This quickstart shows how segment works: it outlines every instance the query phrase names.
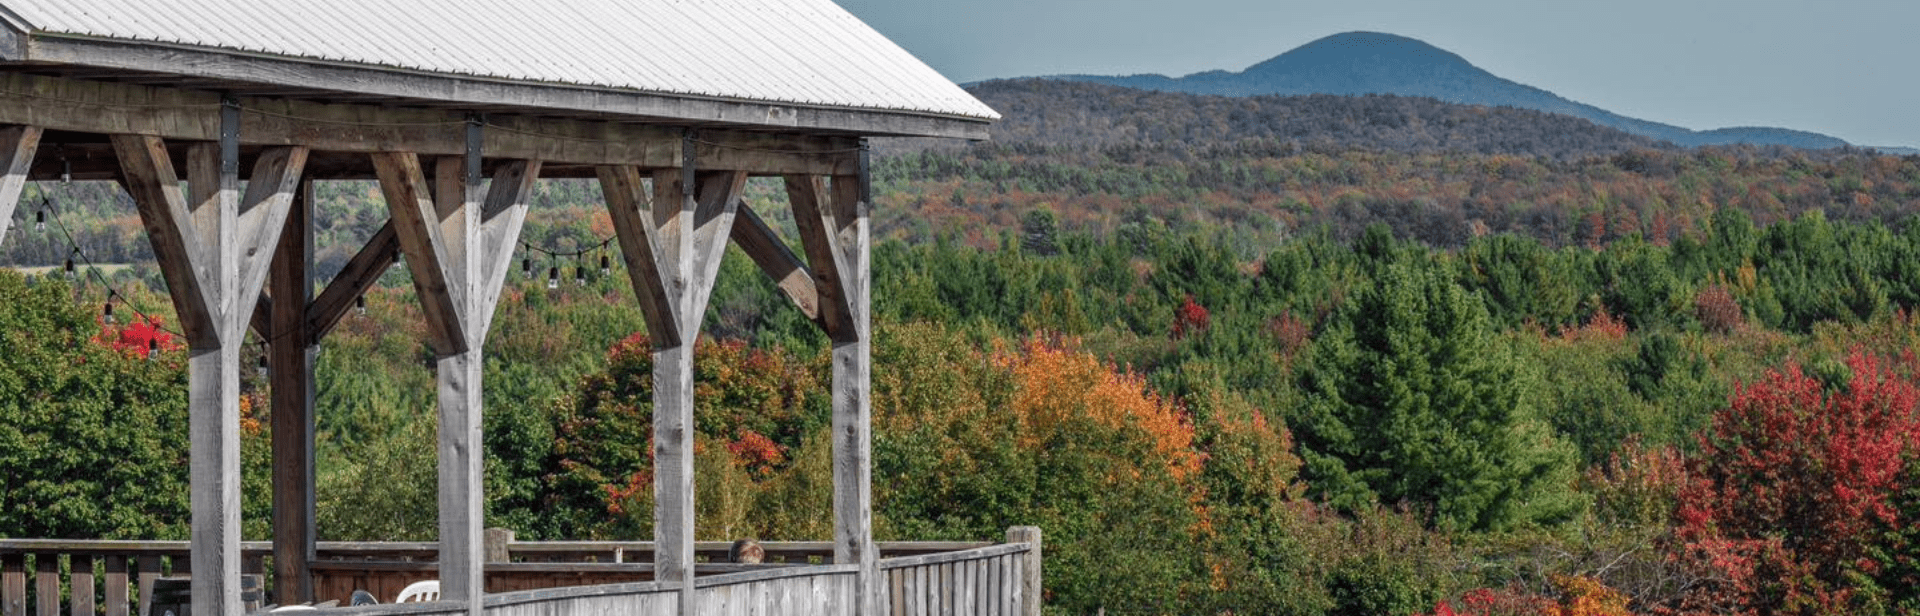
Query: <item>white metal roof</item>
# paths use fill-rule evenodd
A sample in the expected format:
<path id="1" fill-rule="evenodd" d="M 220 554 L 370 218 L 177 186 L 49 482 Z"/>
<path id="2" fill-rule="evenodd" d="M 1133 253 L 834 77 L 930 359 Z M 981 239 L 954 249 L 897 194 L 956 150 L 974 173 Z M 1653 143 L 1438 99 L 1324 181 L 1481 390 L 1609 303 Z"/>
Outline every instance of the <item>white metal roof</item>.
<path id="1" fill-rule="evenodd" d="M 987 120 L 999 118 L 994 111 L 829 0 L 0 0 L 0 7 L 31 36 L 75 37 L 168 44 L 272 57 L 501 80 L 617 89 L 662 94 L 853 109 L 904 112 Z"/>

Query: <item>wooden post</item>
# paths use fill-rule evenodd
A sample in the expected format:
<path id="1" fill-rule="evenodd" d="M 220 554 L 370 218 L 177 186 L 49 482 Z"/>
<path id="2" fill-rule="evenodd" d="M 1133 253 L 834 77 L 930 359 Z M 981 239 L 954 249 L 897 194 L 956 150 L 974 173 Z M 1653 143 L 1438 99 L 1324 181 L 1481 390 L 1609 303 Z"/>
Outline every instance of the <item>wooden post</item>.
<path id="1" fill-rule="evenodd" d="M 1043 592 L 1042 581 L 1043 546 L 1041 529 L 1033 526 L 1018 526 L 1007 529 L 1007 543 L 1028 543 L 1032 549 L 1023 556 L 1020 579 L 1014 581 L 1019 585 L 1020 600 L 1020 616 L 1039 616 L 1041 612 Z"/>
<path id="2" fill-rule="evenodd" d="M 835 232 L 840 244 L 839 286 L 846 311 L 846 321 L 829 333 L 833 340 L 833 464 L 836 562 L 859 564 L 857 616 L 877 616 L 879 612 L 880 577 L 872 530 L 871 455 L 871 377 L 869 208 L 865 159 L 863 153 L 860 176 L 836 176 L 832 183 Z"/>
<path id="3" fill-rule="evenodd" d="M 680 583 L 679 615 L 695 615 L 694 585 L 693 383 L 692 352 L 724 249 L 733 230 L 747 176 L 744 172 L 695 173 L 691 140 L 682 140 L 683 169 L 654 172 L 651 217 L 640 209 L 643 199 L 638 168 L 607 165 L 598 172 L 633 286 L 647 320 L 655 364 L 653 412 L 655 486 L 655 580 Z"/>
<path id="4" fill-rule="evenodd" d="M 0 129 L 0 241 L 7 233 L 21 193 L 28 178 L 29 171 L 43 130 L 32 126 L 12 126 Z"/>
<path id="5" fill-rule="evenodd" d="M 436 166 L 435 185 L 430 187 L 417 154 L 400 152 L 374 154 L 374 164 L 390 208 L 395 237 L 411 272 L 438 358 L 437 366 L 439 422 L 438 466 L 441 600 L 466 602 L 469 615 L 480 616 L 484 591 L 482 400 L 483 345 L 527 208 L 527 199 L 541 167 L 539 161 L 516 161 L 500 167 L 483 203 L 480 199 L 481 125 L 476 119 L 467 124 L 468 151 L 466 157 L 442 159 Z"/>
<path id="6" fill-rule="evenodd" d="M 511 554 L 510 545 L 515 541 L 515 533 L 512 529 L 496 527 L 485 529 L 485 560 L 489 563 L 504 563 L 511 562 Z"/>
<path id="7" fill-rule="evenodd" d="M 239 192 L 238 153 L 239 108 L 230 101 L 220 109 L 220 142 L 190 147 L 188 160 L 191 195 L 182 195 L 166 146 L 157 136 L 114 135 L 112 139 L 126 185 L 139 210 L 188 340 L 191 530 L 192 601 L 194 616 L 238 616 L 243 610 L 241 596 L 239 426 L 239 351 L 272 256 L 307 158 L 305 147 L 271 148 L 259 158 L 244 199 Z"/>
<path id="8" fill-rule="evenodd" d="M 319 341 L 308 334 L 307 309 L 312 297 L 313 275 L 311 269 L 314 237 L 311 222 L 313 206 L 313 181 L 302 182 L 285 224 L 270 273 L 272 303 L 268 330 L 278 334 L 269 336 L 269 366 L 272 411 L 274 603 L 289 605 L 314 601 L 309 568 L 316 548 L 314 440 L 314 370 Z"/>

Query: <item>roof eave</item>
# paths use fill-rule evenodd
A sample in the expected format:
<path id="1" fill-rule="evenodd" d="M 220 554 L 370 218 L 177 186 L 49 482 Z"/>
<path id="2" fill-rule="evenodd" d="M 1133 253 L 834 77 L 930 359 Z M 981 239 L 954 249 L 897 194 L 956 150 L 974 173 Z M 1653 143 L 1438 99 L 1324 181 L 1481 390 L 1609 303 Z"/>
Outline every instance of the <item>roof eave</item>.
<path id="1" fill-rule="evenodd" d="M 986 139 L 991 119 L 920 112 L 806 105 L 507 80 L 427 72 L 144 41 L 134 41 L 45 32 L 23 34 L 8 25 L 0 28 L 0 60 L 63 64 L 336 91 L 487 106 L 583 113 L 807 132 L 827 132 L 859 135 Z"/>

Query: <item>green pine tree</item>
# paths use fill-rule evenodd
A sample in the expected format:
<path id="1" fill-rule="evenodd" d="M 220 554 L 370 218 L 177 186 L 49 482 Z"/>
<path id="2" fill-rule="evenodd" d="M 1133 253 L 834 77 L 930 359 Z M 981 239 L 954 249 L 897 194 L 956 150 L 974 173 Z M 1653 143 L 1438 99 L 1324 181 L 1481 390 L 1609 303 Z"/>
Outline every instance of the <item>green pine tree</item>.
<path id="1" fill-rule="evenodd" d="M 1490 330 L 1484 304 L 1430 266 L 1402 257 L 1380 268 L 1376 282 L 1353 299 L 1320 342 L 1298 378 L 1306 399 L 1295 419 L 1307 483 L 1320 497 L 1341 508 L 1359 509 L 1374 501 L 1415 506 L 1437 527 L 1495 531 L 1533 522 L 1553 522 L 1576 514 L 1582 504 L 1572 489 L 1575 458 L 1573 449 L 1536 418 L 1529 393 L 1534 378 Z"/>

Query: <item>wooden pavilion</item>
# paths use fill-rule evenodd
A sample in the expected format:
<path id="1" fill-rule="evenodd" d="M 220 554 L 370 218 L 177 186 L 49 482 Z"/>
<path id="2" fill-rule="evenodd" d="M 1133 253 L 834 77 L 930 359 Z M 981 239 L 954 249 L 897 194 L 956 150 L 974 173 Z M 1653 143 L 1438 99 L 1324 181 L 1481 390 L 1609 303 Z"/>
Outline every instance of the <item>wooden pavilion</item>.
<path id="1" fill-rule="evenodd" d="M 191 608 L 194 616 L 240 615 L 239 352 L 249 329 L 270 341 L 276 592 L 284 604 L 312 598 L 308 565 L 314 561 L 313 361 L 324 336 L 387 267 L 401 257 L 410 270 L 438 358 L 440 612 L 478 614 L 535 599 L 483 600 L 481 351 L 537 178 L 598 178 L 655 348 L 655 595 L 675 598 L 648 612 L 604 605 L 539 608 L 551 612 L 706 613 L 693 580 L 692 351 L 721 257 L 729 238 L 743 249 L 833 341 L 834 574 L 848 581 L 837 613 L 880 614 L 881 584 L 870 516 L 868 185 L 865 138 L 882 135 L 982 139 L 997 114 L 827 0 L 0 0 L 0 234 L 26 182 L 65 177 L 119 181 L 138 205 L 190 348 Z M 313 273 L 313 182 L 338 179 L 378 179 L 392 218 L 340 272 L 322 286 Z M 750 175 L 783 177 L 804 249 L 789 248 L 739 197 Z"/>

